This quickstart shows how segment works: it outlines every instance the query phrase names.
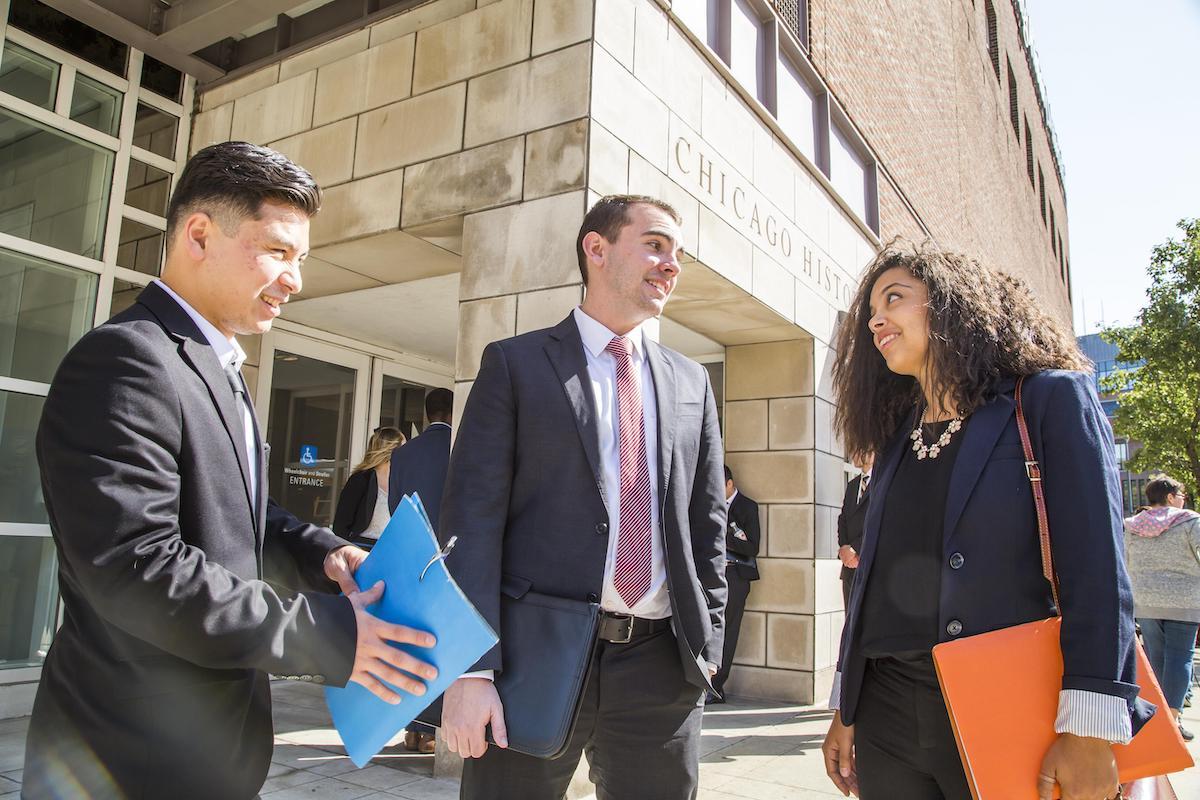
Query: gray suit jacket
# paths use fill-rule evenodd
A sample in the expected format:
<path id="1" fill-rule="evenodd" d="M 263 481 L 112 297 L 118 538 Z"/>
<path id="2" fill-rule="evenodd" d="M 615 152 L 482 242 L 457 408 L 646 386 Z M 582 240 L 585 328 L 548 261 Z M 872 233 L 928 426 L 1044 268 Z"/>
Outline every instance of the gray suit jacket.
<path id="1" fill-rule="evenodd" d="M 441 538 L 459 537 L 447 565 L 469 598 L 500 635 L 502 643 L 483 657 L 474 668 L 503 670 L 504 631 L 500 627 L 501 586 L 517 586 L 560 597 L 597 601 L 601 593 L 608 545 L 608 505 L 620 500 L 605 497 L 600 468 L 599 435 L 582 340 L 572 315 L 556 326 L 488 345 L 461 420 L 450 463 L 441 513 Z M 646 351 L 655 386 L 659 424 L 658 495 L 674 627 L 685 674 L 696 686 L 709 687 L 706 661 L 720 665 L 723 644 L 725 517 L 722 445 L 714 397 L 704 367 L 647 339 Z"/>

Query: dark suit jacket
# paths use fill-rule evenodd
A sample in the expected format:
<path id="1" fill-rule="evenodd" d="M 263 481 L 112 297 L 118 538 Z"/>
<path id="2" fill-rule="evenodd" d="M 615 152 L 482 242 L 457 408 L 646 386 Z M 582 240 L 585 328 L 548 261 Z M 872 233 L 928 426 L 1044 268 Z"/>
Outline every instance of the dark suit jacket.
<path id="1" fill-rule="evenodd" d="M 365 469 L 350 475 L 340 494 L 333 521 L 332 530 L 339 536 L 347 538 L 362 531 L 370 524 L 376 504 L 378 493 L 378 478 L 374 469 Z"/>
<path id="2" fill-rule="evenodd" d="M 748 563 L 739 563 L 732 561 L 727 562 L 727 572 L 748 581 L 754 581 L 760 579 L 756 559 L 760 546 L 761 538 L 759 508 L 758 504 L 739 490 L 737 495 L 729 505 L 725 549 Z M 747 535 L 747 540 L 738 539 L 734 534 L 733 523 Z"/>
<path id="3" fill-rule="evenodd" d="M 858 499 L 859 488 L 862 481 L 862 474 L 849 481 L 846 487 L 842 507 L 837 521 L 838 537 L 838 546 L 850 545 L 856 552 L 861 553 L 864 524 L 872 487 L 868 483 L 868 492 L 860 503 Z M 841 570 L 841 580 L 853 580 L 855 569 L 843 566 Z"/>
<path id="4" fill-rule="evenodd" d="M 266 777 L 273 745 L 268 672 L 344 684 L 351 673 L 357 630 L 352 607 L 344 597 L 312 594 L 283 599 L 261 580 L 263 540 L 277 540 L 311 576 L 319 572 L 326 553 L 344 543 L 324 529 L 305 524 L 269 501 L 261 478 L 254 508 L 237 403 L 215 353 L 185 311 L 158 286 L 151 284 L 132 307 L 82 337 L 63 360 L 47 395 L 36 441 L 42 482 L 58 557 L 64 621 L 46 658 L 29 728 L 23 790 L 26 797 L 153 798 L 251 798 Z"/>
<path id="5" fill-rule="evenodd" d="M 440 512 L 450 455 L 451 439 L 451 429 L 448 425 L 431 423 L 422 433 L 392 452 L 389 482 L 389 508 L 393 513 L 404 495 L 418 493 L 435 532 L 439 530 Z"/>
<path id="6" fill-rule="evenodd" d="M 1123 508 L 1111 430 L 1097 398 L 1090 374 L 1048 370 L 1025 380 L 1022 397 L 1034 452 L 1041 464 L 1055 569 L 1060 579 L 1062 610 L 1061 646 L 1064 660 L 1063 689 L 1078 689 L 1119 697 L 1128 704 L 1134 733 L 1150 716 L 1153 708 L 1137 699 L 1131 587 L 1123 560 Z M 1014 413 L 1013 380 L 1001 385 L 999 395 L 973 414 L 957 457 L 946 504 L 938 628 L 940 642 L 1046 618 L 1054 613 L 1050 587 L 1043 577 L 1034 503 Z M 911 420 L 896 435 L 874 468 L 860 559 L 840 648 L 842 722 L 853 723 L 866 660 L 857 650 L 862 601 L 870 579 L 885 500 L 912 427 Z"/>
<path id="7" fill-rule="evenodd" d="M 564 598 L 599 601 L 609 541 L 607 504 L 620 502 L 604 496 L 596 416 L 582 340 L 572 315 L 558 325 L 488 345 L 458 429 L 443 500 L 441 538 L 459 537 L 446 563 L 465 593 L 501 637 L 501 643 L 478 662 L 474 669 L 503 669 L 504 631 L 500 628 L 501 583 Z M 722 448 L 714 398 L 704 367 L 647 339 L 646 352 L 655 387 L 659 423 L 658 494 L 674 627 L 687 680 L 700 687 L 709 687 L 706 661 L 720 665 L 723 639 L 725 511 Z"/>

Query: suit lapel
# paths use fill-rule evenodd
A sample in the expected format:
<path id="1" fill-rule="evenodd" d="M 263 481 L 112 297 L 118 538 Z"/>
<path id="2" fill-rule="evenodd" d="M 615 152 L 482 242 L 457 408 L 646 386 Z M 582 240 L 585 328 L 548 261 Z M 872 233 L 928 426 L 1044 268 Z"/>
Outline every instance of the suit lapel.
<path id="1" fill-rule="evenodd" d="M 948 491 L 943 536 L 944 543 L 948 543 L 961 516 L 972 491 L 980 477 L 998 440 L 1014 411 L 1015 405 L 1013 400 L 1004 390 L 1002 385 L 999 396 L 975 412 L 966 428 L 964 440 L 955 462 Z"/>
<path id="2" fill-rule="evenodd" d="M 550 331 L 550 339 L 544 349 L 561 383 L 572 412 L 587 460 L 591 468 L 602 500 L 607 504 L 600 465 L 598 427 L 582 340 L 572 316 L 568 315 L 566 319 Z"/>
<path id="3" fill-rule="evenodd" d="M 655 388 L 658 423 L 658 442 L 659 456 L 658 461 L 659 497 L 660 505 L 665 504 L 671 465 L 671 458 L 677 413 L 676 404 L 677 396 L 675 374 L 673 365 L 663 354 L 658 344 L 643 336 L 643 341 Z"/>
<path id="4" fill-rule="evenodd" d="M 138 300 L 156 316 L 171 336 L 180 342 L 180 352 L 183 359 L 203 380 L 228 436 L 241 472 L 247 507 L 252 517 L 252 522 L 257 523 L 250 483 L 250 476 L 241 418 L 235 404 L 235 398 L 215 352 L 182 307 L 153 282 L 139 296 Z"/>

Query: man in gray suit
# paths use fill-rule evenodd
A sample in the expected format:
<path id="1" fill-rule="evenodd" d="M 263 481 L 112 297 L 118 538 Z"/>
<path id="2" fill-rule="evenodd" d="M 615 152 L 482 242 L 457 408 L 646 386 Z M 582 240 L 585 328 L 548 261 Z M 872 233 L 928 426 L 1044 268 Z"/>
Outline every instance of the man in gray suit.
<path id="1" fill-rule="evenodd" d="M 443 715 L 445 743 L 465 758 L 462 798 L 561 799 L 585 747 L 599 798 L 663 800 L 696 797 L 702 701 L 721 660 L 726 586 L 724 574 L 725 505 L 721 441 L 714 396 L 704 367 L 652 341 L 643 324 L 661 315 L 680 275 L 680 217 L 669 205 L 646 196 L 604 197 L 586 216 L 576 241 L 587 299 L 557 326 L 489 344 L 461 420 L 447 478 L 441 516 L 441 538 L 459 537 L 447 564 L 466 594 L 500 635 L 502 641 L 446 692 Z M 505 710 L 490 678 L 505 668 L 506 649 L 517 637 L 500 628 L 501 583 L 555 596 L 599 603 L 602 611 L 599 639 L 577 722 L 564 756 L 541 760 L 506 749 Z M 484 727 L 490 724 L 497 747 L 487 746 Z"/>

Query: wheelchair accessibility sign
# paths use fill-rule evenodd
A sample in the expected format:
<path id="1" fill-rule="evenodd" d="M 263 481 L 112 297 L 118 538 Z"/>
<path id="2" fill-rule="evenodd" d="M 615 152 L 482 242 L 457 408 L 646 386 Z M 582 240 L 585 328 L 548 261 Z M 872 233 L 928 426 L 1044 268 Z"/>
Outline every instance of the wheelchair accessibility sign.
<path id="1" fill-rule="evenodd" d="M 300 455 L 299 460 L 301 465 L 308 467 L 315 466 L 318 459 L 318 450 L 316 445 L 301 445 L 300 450 Z"/>

